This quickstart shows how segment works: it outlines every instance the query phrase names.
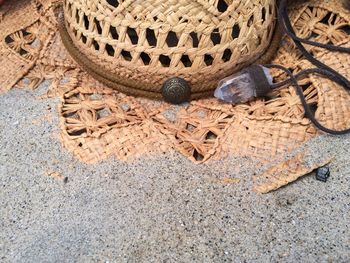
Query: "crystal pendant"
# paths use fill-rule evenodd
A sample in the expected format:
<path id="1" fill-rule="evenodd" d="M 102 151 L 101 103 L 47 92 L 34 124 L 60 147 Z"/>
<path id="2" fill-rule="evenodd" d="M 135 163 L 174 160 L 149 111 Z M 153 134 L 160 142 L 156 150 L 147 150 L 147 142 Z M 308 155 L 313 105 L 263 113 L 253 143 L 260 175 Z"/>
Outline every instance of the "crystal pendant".
<path id="1" fill-rule="evenodd" d="M 236 74 L 230 76 L 224 79 L 219 82 L 218 87 L 215 91 L 214 96 L 219 99 L 228 102 L 235 104 L 240 103 L 244 103 L 249 101 L 256 97 L 262 95 L 257 92 L 260 84 L 253 72 L 259 72 L 260 76 L 263 76 L 264 84 L 270 86 L 272 83 L 272 78 L 270 74 L 268 69 L 264 67 L 259 65 L 254 67 L 254 71 L 250 70 L 242 71 Z"/>

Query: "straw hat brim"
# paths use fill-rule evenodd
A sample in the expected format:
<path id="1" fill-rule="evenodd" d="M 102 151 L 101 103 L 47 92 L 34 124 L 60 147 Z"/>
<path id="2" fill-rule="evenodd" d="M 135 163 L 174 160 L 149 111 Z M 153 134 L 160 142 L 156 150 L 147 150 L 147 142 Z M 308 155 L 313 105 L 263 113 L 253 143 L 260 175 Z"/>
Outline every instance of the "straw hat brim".
<path id="1" fill-rule="evenodd" d="M 50 80 L 51 84 L 46 96 L 55 96 L 61 99 L 59 107 L 62 144 L 83 162 L 95 163 L 112 155 L 121 160 L 128 160 L 149 154 L 155 155 L 172 151 L 176 151 L 193 161 L 202 163 L 214 158 L 222 158 L 228 154 L 246 156 L 266 162 L 277 161 L 309 140 L 320 134 L 304 116 L 304 112 L 298 97 L 293 87 L 287 87 L 263 99 L 258 99 L 247 104 L 233 105 L 225 104 L 213 99 L 198 100 L 179 107 L 172 106 L 166 103 L 131 97 L 110 89 L 92 78 L 73 61 L 62 44 L 57 28 L 54 10 L 54 1 L 35 0 L 31 1 L 18 0 L 7 3 L 1 8 L 0 35 L 0 91 L 5 92 L 13 87 L 29 87 L 34 89 L 45 80 Z M 313 1 L 304 2 L 290 10 L 291 19 L 296 30 L 301 37 L 314 39 L 323 43 L 331 43 L 350 47 L 349 27 L 350 21 L 350 11 L 343 8 L 340 1 Z M 314 74 L 302 80 L 305 95 L 309 104 L 314 106 L 316 116 L 321 123 L 332 129 L 344 129 L 350 127 L 350 94 L 339 85 Z M 278 173 L 282 168 L 289 172 L 293 162 L 284 164 L 268 175 L 260 177 L 256 190 L 262 192 L 271 191 L 294 180 L 308 172 L 312 168 L 301 165 L 291 173 Z M 311 66 L 288 39 L 284 39 L 283 44 L 277 52 L 277 57 L 273 62 L 290 68 L 297 72 Z M 350 59 L 348 55 L 311 48 L 314 55 L 350 79 Z M 284 78 L 283 74 L 276 71 L 273 75 L 277 81 Z M 301 163 L 303 158 L 298 156 L 294 159 Z"/>

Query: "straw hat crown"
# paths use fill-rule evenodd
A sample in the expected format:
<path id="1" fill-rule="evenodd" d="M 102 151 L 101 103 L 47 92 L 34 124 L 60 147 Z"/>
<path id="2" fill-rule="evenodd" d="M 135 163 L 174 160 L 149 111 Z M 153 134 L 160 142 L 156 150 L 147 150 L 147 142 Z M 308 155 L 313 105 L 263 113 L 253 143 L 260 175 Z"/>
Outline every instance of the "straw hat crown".
<path id="1" fill-rule="evenodd" d="M 212 81 L 210 86 L 202 89 L 214 89 L 213 83 L 252 62 L 264 53 L 269 44 L 272 35 L 275 22 L 275 0 L 141 0 L 64 0 L 65 21 L 68 33 L 77 49 L 92 62 L 101 67 L 114 76 L 119 76 L 135 82 L 141 82 L 153 85 L 155 92 L 159 92 L 164 81 L 173 76 L 180 76 L 193 85 Z"/>

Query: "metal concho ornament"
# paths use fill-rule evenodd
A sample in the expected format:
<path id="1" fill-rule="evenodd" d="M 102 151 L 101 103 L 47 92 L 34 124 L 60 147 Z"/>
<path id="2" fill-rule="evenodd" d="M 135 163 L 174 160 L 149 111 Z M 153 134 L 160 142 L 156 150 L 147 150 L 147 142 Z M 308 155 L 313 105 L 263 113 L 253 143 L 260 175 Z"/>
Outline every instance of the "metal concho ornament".
<path id="1" fill-rule="evenodd" d="M 191 88 L 189 84 L 184 79 L 177 77 L 175 77 L 168 80 L 163 84 L 162 89 L 162 95 L 165 101 L 166 101 L 173 104 L 180 104 L 189 101 L 191 96 Z"/>

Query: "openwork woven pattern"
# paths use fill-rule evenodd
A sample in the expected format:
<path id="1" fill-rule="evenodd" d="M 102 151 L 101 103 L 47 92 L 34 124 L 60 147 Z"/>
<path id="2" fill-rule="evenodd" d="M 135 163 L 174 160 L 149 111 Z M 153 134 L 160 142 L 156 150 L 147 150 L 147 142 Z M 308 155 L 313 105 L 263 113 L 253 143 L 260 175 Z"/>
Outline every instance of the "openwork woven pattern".
<path id="1" fill-rule="evenodd" d="M 107 88 L 79 68 L 64 49 L 59 35 L 51 1 L 12 1 L 1 10 L 3 19 L 0 23 L 0 38 L 3 40 L 0 45 L 0 91 L 7 91 L 17 83 L 17 87 L 28 86 L 34 89 L 45 80 L 51 83 L 46 96 L 58 96 L 61 101 L 59 107 L 61 135 L 62 144 L 83 162 L 95 163 L 113 155 L 120 160 L 131 160 L 138 157 L 151 154 L 155 155 L 176 150 L 194 162 L 206 162 L 214 158 L 219 159 L 231 154 L 256 158 L 264 163 L 275 161 L 317 135 L 318 131 L 313 126 L 304 116 L 304 112 L 294 88 L 288 87 L 274 93 L 267 98 L 240 105 L 232 105 L 221 103 L 214 99 L 199 100 L 183 106 L 172 106 L 166 103 L 131 97 Z M 349 27 L 350 21 L 350 13 L 341 7 L 340 1 L 332 0 L 318 1 L 314 0 L 302 3 L 291 10 L 292 21 L 299 35 L 305 38 L 309 37 L 323 43 L 331 43 L 350 47 Z M 350 127 L 350 94 L 333 82 L 316 75 L 301 80 L 308 103 L 315 108 L 316 116 L 327 128 L 342 129 Z M 264 175 L 256 177 L 256 190 L 262 192 L 271 191 L 296 179 L 311 169 L 301 164 L 302 156 L 297 155 L 288 162 L 284 162 Z M 297 72 L 311 66 L 289 40 L 285 39 L 274 62 L 290 68 Z M 343 54 L 310 48 L 314 55 L 346 76 L 350 79 L 350 57 Z M 276 81 L 281 80 L 285 77 L 281 72 L 273 72 Z"/>
<path id="2" fill-rule="evenodd" d="M 94 63 L 105 70 L 111 76 L 119 78 L 120 84 L 126 86 L 123 91 L 128 91 L 128 84 L 124 83 L 126 78 L 130 86 L 149 92 L 159 92 L 164 81 L 175 76 L 179 76 L 187 80 L 193 86 L 193 92 L 201 92 L 215 89 L 218 80 L 236 71 L 244 65 L 250 64 L 261 56 L 269 45 L 273 32 L 276 14 L 275 0 L 245 0 L 241 1 L 223 0 L 186 0 L 180 1 L 158 0 L 134 1 L 107 0 L 64 0 L 66 27 L 75 46 Z"/>

